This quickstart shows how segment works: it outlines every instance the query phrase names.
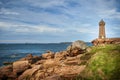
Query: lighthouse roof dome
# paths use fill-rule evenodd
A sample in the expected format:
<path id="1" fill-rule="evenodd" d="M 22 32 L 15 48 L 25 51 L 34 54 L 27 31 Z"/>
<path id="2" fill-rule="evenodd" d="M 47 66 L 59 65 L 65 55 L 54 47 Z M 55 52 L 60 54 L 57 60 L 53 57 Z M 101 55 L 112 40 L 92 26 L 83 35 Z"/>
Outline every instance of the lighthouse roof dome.
<path id="1" fill-rule="evenodd" d="M 103 19 L 98 23 L 101 24 L 105 25 L 105 21 L 104 23 Z"/>

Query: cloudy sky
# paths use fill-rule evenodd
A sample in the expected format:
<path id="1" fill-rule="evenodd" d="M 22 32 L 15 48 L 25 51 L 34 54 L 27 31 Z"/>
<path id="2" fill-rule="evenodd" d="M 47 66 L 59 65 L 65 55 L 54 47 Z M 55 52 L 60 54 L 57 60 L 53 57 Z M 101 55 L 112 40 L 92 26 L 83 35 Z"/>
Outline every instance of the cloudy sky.
<path id="1" fill-rule="evenodd" d="M 62 42 L 73 41 L 77 40 L 90 41 L 98 37 L 98 23 L 102 18 L 106 23 L 106 31 L 107 37 L 120 37 L 120 0 L 0 0 L 0 43 L 51 43 Z"/>

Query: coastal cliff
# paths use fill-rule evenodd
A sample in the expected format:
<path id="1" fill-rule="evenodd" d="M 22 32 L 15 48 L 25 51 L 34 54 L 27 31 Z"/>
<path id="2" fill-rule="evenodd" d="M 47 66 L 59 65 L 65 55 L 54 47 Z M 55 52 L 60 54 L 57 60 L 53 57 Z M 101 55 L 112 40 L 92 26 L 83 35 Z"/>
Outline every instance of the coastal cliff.
<path id="1" fill-rule="evenodd" d="M 94 46 L 89 47 L 82 41 L 78 41 L 80 40 L 73 42 L 70 46 L 69 45 L 65 51 L 55 52 L 57 53 L 55 53 L 51 51 L 48 51 L 40 56 L 34 56 L 31 54 L 30 54 L 23 58 L 17 61 L 13 62 L 13 64 L 11 65 L 5 66 L 1 68 L 0 69 L 0 80 L 119 80 L 120 78 L 119 76 L 120 72 L 120 44 L 109 44 Z"/>

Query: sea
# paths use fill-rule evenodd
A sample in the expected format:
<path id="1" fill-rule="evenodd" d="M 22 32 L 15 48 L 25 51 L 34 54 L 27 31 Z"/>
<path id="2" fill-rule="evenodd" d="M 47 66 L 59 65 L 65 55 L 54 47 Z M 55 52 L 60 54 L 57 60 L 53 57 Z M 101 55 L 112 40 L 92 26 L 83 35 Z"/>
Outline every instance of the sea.
<path id="1" fill-rule="evenodd" d="M 61 51 L 66 50 L 66 48 L 72 43 L 27 43 L 23 44 L 21 43 L 17 44 L 15 43 L 13 44 L 0 44 L 0 66 L 3 66 L 3 63 L 6 62 L 12 62 L 24 57 L 28 54 L 30 54 L 34 55 L 39 56 L 49 50 L 53 52 L 57 52 Z M 93 45 L 89 42 L 85 43 L 89 46 L 91 46 Z"/>

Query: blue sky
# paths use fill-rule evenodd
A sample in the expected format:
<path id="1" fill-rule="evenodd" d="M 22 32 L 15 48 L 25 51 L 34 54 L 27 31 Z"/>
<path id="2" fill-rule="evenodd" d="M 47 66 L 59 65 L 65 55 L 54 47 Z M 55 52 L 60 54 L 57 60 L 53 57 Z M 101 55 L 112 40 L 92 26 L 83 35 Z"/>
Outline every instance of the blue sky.
<path id="1" fill-rule="evenodd" d="M 107 37 L 120 37 L 120 0 L 0 0 L 0 43 L 48 43 L 65 42 L 69 41 L 67 42 L 78 40 L 89 41 L 89 42 L 98 37 L 98 23 L 102 18 L 106 23 L 106 33 Z"/>

